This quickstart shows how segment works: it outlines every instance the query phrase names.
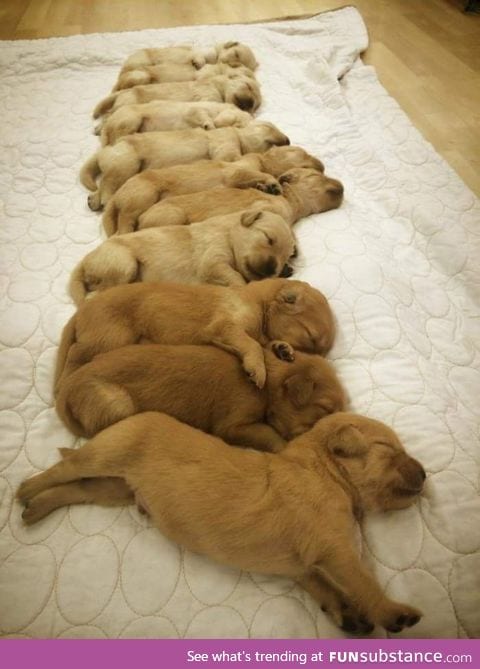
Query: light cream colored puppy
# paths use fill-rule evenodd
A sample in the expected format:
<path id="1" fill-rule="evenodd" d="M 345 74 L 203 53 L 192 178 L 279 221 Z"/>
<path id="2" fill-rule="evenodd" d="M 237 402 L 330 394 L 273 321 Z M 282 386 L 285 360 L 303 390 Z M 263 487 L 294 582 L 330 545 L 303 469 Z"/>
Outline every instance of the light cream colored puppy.
<path id="1" fill-rule="evenodd" d="M 120 107 L 102 123 L 100 132 L 102 145 L 114 144 L 120 137 L 143 132 L 179 130 L 198 127 L 208 130 L 229 126 L 244 127 L 252 121 L 252 117 L 235 106 L 227 103 L 206 102 L 196 102 L 154 101 L 149 103 Z"/>
<path id="2" fill-rule="evenodd" d="M 178 82 L 185 81 L 193 81 L 203 79 L 207 79 L 216 76 L 223 75 L 228 77 L 239 76 L 254 78 L 253 71 L 243 66 L 232 67 L 222 63 L 218 64 L 206 65 L 200 69 L 196 68 L 193 63 L 183 64 L 170 64 L 147 65 L 139 66 L 133 69 L 126 70 L 121 71 L 116 84 L 112 90 L 112 92 L 137 86 L 158 83 Z"/>
<path id="3" fill-rule="evenodd" d="M 339 207 L 343 198 L 343 186 L 339 181 L 330 178 L 315 170 L 298 168 L 294 168 L 278 178 L 283 190 L 282 195 L 274 196 L 255 189 L 242 189 L 232 188 L 214 189 L 168 198 L 159 202 L 138 217 L 138 229 L 167 225 L 186 225 L 204 220 L 211 217 L 243 210 L 247 208 L 255 208 L 276 213 L 292 225 L 298 220 L 306 216 Z"/>
<path id="4" fill-rule="evenodd" d="M 127 180 L 110 199 L 105 209 L 103 223 L 107 236 L 117 233 L 133 232 L 136 228 L 139 216 L 159 201 L 172 196 L 208 190 L 219 187 L 242 188 L 253 188 L 275 195 L 281 194 L 282 188 L 276 178 L 294 167 L 308 168 L 323 172 L 324 167 L 321 161 L 305 152 L 302 148 L 291 146 L 274 147 L 263 153 L 249 153 L 238 161 L 226 162 L 209 160 L 154 170 L 145 170 Z"/>
<path id="5" fill-rule="evenodd" d="M 93 115 L 94 119 L 127 104 L 138 104 L 158 100 L 189 101 L 201 101 L 226 102 L 234 104 L 241 109 L 252 113 L 260 106 L 261 102 L 260 88 L 255 80 L 249 77 L 236 76 L 232 77 L 222 75 L 197 81 L 175 82 L 137 86 L 130 89 L 122 90 L 111 94 L 101 101 L 94 109 Z"/>
<path id="6" fill-rule="evenodd" d="M 80 304 L 91 291 L 103 290 L 118 284 L 139 281 L 193 283 L 211 283 L 227 286 L 244 285 L 248 282 L 276 276 L 289 276 L 287 262 L 295 252 L 295 239 L 289 226 L 280 216 L 267 212 L 247 211 L 228 216 L 212 218 L 199 224 L 155 228 L 112 237 L 87 255 L 77 266 L 73 272 L 70 283 L 70 293 L 76 304 Z"/>
<path id="7" fill-rule="evenodd" d="M 207 131 L 200 128 L 177 131 L 138 133 L 120 139 L 115 145 L 102 148 L 87 161 L 80 172 L 80 180 L 84 186 L 95 193 L 89 200 L 89 206 L 95 210 L 106 204 L 110 198 L 127 179 L 145 169 L 167 167 L 173 165 L 184 164 L 206 159 L 229 161 L 238 160 L 243 154 L 253 152 L 264 152 L 273 146 L 289 144 L 289 138 L 269 122 L 253 122 L 244 128 L 223 128 Z M 101 184 L 97 187 L 96 178 L 101 174 Z"/>
<path id="8" fill-rule="evenodd" d="M 198 70 L 208 63 L 226 63 L 232 66 L 243 65 L 252 70 L 256 69 L 258 64 L 251 49 L 245 45 L 235 41 L 230 41 L 212 47 L 196 48 L 188 45 L 171 47 L 142 49 L 133 53 L 124 63 L 122 70 L 126 70 L 144 65 L 152 65 L 165 63 L 182 64 L 193 63 Z"/>
<path id="9" fill-rule="evenodd" d="M 366 513 L 399 510 L 412 506 L 422 492 L 426 474 L 420 463 L 408 455 L 396 434 L 381 422 L 351 413 L 337 412 L 320 419 L 311 430 L 289 442 L 281 452 L 270 453 L 232 447 L 217 437 L 206 434 L 163 414 L 152 412 L 129 417 L 101 432 L 78 450 L 62 449 L 63 461 L 22 483 L 16 495 L 25 506 L 22 516 L 27 525 L 35 522 L 64 504 L 94 501 L 109 505 L 132 503 L 134 494 L 151 517 L 153 523 L 172 541 L 218 562 L 242 570 L 279 575 L 297 580 L 332 617 L 347 632 L 370 633 L 376 624 L 395 634 L 420 622 L 421 612 L 408 604 L 390 599 L 361 560 L 355 542 L 354 521 Z M 123 479 L 131 491 L 126 490 L 123 481 L 109 503 L 102 477 L 110 489 L 113 476 Z M 98 480 L 96 494 L 89 487 L 92 477 Z"/>

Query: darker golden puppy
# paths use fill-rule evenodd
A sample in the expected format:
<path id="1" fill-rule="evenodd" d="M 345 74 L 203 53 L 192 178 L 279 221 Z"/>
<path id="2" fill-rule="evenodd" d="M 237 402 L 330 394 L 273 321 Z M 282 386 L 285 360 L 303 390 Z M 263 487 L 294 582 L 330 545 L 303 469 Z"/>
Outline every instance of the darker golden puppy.
<path id="1" fill-rule="evenodd" d="M 244 369 L 259 388 L 264 387 L 266 377 L 263 346 L 275 341 L 277 353 L 291 359 L 294 355 L 292 348 L 324 354 L 331 348 L 335 332 L 333 316 L 327 301 L 321 293 L 304 282 L 282 279 L 267 279 L 250 283 L 243 287 L 227 288 L 211 285 L 187 285 L 163 283 L 137 283 L 110 288 L 83 303 L 64 328 L 57 360 L 56 383 L 100 353 L 144 340 L 166 344 L 213 344 L 233 353 L 242 360 Z"/>
<path id="2" fill-rule="evenodd" d="M 60 388 L 56 403 L 58 415 L 71 431 L 80 436 L 92 436 L 109 425 L 135 413 L 152 410 L 167 413 L 188 424 L 221 437 L 233 444 L 270 451 L 279 451 L 285 446 L 285 441 L 306 431 L 321 417 L 344 408 L 344 392 L 331 365 L 321 356 L 296 352 L 295 362 L 280 361 L 273 352 L 265 350 L 267 382 L 261 391 L 249 382 L 238 360 L 230 354 L 213 346 L 189 346 L 137 345 L 124 347 L 99 355 L 67 378 Z"/>
<path id="3" fill-rule="evenodd" d="M 169 539 L 191 550 L 238 569 L 285 576 L 298 580 L 322 606 L 328 609 L 335 621 L 349 631 L 369 633 L 377 623 L 391 633 L 416 625 L 422 614 L 410 605 L 390 600 L 360 560 L 355 542 L 354 522 L 363 512 L 402 509 L 411 505 L 422 491 L 425 473 L 421 465 L 407 454 L 395 433 L 381 422 L 349 413 L 336 413 L 322 419 L 308 432 L 290 442 L 281 452 L 274 454 L 234 448 L 217 438 L 203 433 L 162 414 L 152 412 L 133 416 L 106 429 L 77 451 L 64 450 L 64 459 L 46 471 L 24 482 L 16 495 L 26 506 L 22 515 L 27 524 L 37 521 L 54 509 L 65 504 L 92 501 L 114 505 L 132 502 L 132 490 L 157 526 Z M 85 487 L 84 478 L 92 485 L 91 477 L 118 477 L 122 480 L 109 501 L 114 479 L 95 479 L 94 487 Z"/>

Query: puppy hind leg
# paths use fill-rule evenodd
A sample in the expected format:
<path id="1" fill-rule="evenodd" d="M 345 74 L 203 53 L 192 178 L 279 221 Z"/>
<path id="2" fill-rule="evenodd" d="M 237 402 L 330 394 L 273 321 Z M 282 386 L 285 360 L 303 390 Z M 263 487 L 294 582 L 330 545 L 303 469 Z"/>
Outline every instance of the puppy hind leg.
<path id="1" fill-rule="evenodd" d="M 87 255 L 83 261 L 83 284 L 88 292 L 103 290 L 117 285 L 131 283 L 136 281 L 138 274 L 138 262 L 131 249 L 115 240 L 109 240 Z"/>
<path id="2" fill-rule="evenodd" d="M 105 147 L 100 154 L 99 162 L 101 167 L 102 177 L 100 187 L 100 200 L 103 207 L 117 190 L 131 177 L 141 171 L 142 167 L 142 162 L 133 148 L 126 143 L 120 142 L 110 147 Z"/>
<path id="3" fill-rule="evenodd" d="M 190 222 L 184 210 L 180 208 L 162 201 L 151 207 L 140 216 L 138 220 L 138 230 L 151 227 L 157 227 L 173 225 L 185 225 Z"/>
<path id="4" fill-rule="evenodd" d="M 68 450 L 63 459 L 45 471 L 26 480 L 21 484 L 17 492 L 17 498 L 26 505 L 38 494 L 51 487 L 85 478 L 110 477 L 118 477 L 125 478 L 126 473 L 144 453 L 142 438 L 143 431 L 139 431 L 140 425 L 123 423 L 110 426 L 98 434 L 78 449 Z"/>
<path id="5" fill-rule="evenodd" d="M 340 628 L 350 634 L 364 635 L 369 634 L 373 631 L 374 625 L 364 616 L 357 610 L 329 584 L 316 574 L 305 575 L 298 583 L 318 602 L 322 610 L 329 615 Z"/>
<path id="6" fill-rule="evenodd" d="M 84 384 L 77 392 L 75 399 L 75 405 L 80 408 L 75 411 L 75 417 L 81 424 L 87 437 L 91 437 L 107 427 L 136 413 L 136 406 L 128 391 L 120 385 L 94 378 L 90 383 Z"/>
<path id="7" fill-rule="evenodd" d="M 24 522 L 28 525 L 35 523 L 56 509 L 67 505 L 88 503 L 111 507 L 133 504 L 135 500 L 134 494 L 123 479 L 115 477 L 105 477 L 103 478 L 85 478 L 78 481 L 56 485 L 41 492 L 28 501 L 22 515 Z"/>
<path id="8" fill-rule="evenodd" d="M 331 551 L 329 556 L 314 565 L 315 572 L 325 579 L 361 612 L 367 620 L 384 627 L 387 631 L 398 632 L 419 622 L 421 615 L 420 611 L 406 604 L 393 601 L 386 597 L 373 575 L 369 573 L 353 549 L 342 545 Z"/>

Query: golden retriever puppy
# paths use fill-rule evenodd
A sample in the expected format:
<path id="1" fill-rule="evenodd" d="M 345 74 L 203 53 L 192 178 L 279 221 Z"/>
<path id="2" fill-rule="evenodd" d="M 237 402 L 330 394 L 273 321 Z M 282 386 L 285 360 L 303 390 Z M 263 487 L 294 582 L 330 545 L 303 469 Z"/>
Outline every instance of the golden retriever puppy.
<path id="1" fill-rule="evenodd" d="M 132 503 L 132 494 L 125 489 L 125 482 L 150 515 L 153 523 L 172 541 L 186 548 L 238 569 L 282 576 L 297 580 L 332 616 L 335 622 L 350 632 L 370 633 L 376 624 L 394 633 L 419 623 L 421 612 L 407 604 L 391 600 L 361 561 L 355 543 L 354 521 L 365 513 L 396 510 L 410 507 L 422 492 L 426 473 L 420 463 L 408 455 L 395 433 L 381 422 L 350 413 L 335 413 L 319 420 L 311 430 L 289 442 L 279 453 L 233 448 L 217 437 L 206 434 L 162 413 L 148 412 L 130 417 L 107 428 L 77 450 L 61 449 L 64 458 L 48 470 L 23 482 L 16 495 L 25 506 L 22 516 L 26 524 L 35 523 L 53 510 L 66 504 L 93 501 L 108 504 L 108 492 L 115 477 L 122 479 L 111 504 Z M 83 479 L 97 479 L 97 493 L 83 489 Z"/>
<path id="2" fill-rule="evenodd" d="M 158 168 L 189 163 L 205 159 L 232 161 L 239 159 L 244 153 L 263 152 L 276 145 L 289 145 L 289 139 L 271 123 L 256 121 L 243 128 L 226 127 L 208 131 L 200 128 L 177 131 L 138 133 L 120 139 L 115 145 L 102 148 L 89 159 L 81 169 L 80 180 L 87 189 L 97 192 L 89 199 L 89 206 L 94 209 L 104 205 L 113 194 L 128 178 L 147 168 Z M 101 185 L 97 187 L 96 178 L 101 174 Z"/>
<path id="3" fill-rule="evenodd" d="M 278 276 L 288 277 L 294 272 L 287 263 L 295 252 L 295 239 L 290 227 L 280 216 L 269 212 L 246 211 L 227 216 L 215 217 L 201 223 L 188 226 L 174 226 L 150 229 L 112 237 L 88 254 L 74 269 L 70 282 L 70 293 L 77 306 L 94 291 L 101 291 L 116 285 L 138 281 L 155 282 L 208 283 L 226 286 L 244 286 L 247 282 Z"/>
<path id="4" fill-rule="evenodd" d="M 138 217 L 137 229 L 168 225 L 186 225 L 204 220 L 208 218 L 254 207 L 263 210 L 267 210 L 278 214 L 291 225 L 300 219 L 311 214 L 323 212 L 339 207 L 343 198 L 343 187 L 340 182 L 312 169 L 295 168 L 278 177 L 284 193 L 280 196 L 274 196 L 255 189 L 217 188 L 205 191 L 167 198 L 154 205 Z"/>
<path id="5" fill-rule="evenodd" d="M 238 77 L 240 76 L 254 78 L 253 72 L 249 69 L 243 66 L 232 67 L 226 64 L 208 64 L 199 69 L 192 63 L 179 64 L 167 63 L 162 64 L 137 66 L 136 68 L 121 71 L 116 84 L 112 90 L 112 92 L 129 88 L 140 85 L 146 85 L 156 83 L 161 83 L 191 81 L 206 79 L 217 76 Z"/>
<path id="6" fill-rule="evenodd" d="M 293 167 L 301 167 L 315 169 L 323 172 L 324 168 L 322 162 L 299 147 L 289 146 L 272 147 L 263 154 L 255 153 L 247 154 L 238 161 L 226 162 L 209 160 L 154 170 L 145 170 L 127 180 L 110 199 L 106 206 L 103 218 L 103 225 L 107 235 L 130 232 L 136 229 L 139 216 L 159 201 L 167 197 L 208 190 L 219 187 L 242 188 L 253 188 L 276 195 L 281 193 L 282 189 L 276 178 Z"/>
<path id="7" fill-rule="evenodd" d="M 186 64 L 193 63 L 198 70 L 207 64 L 225 63 L 233 67 L 243 65 L 252 70 L 256 69 L 258 64 L 251 49 L 245 45 L 235 41 L 230 41 L 213 47 L 197 48 L 190 46 L 183 46 L 143 49 L 135 52 L 129 56 L 122 67 L 122 71 L 144 65 L 167 64 Z"/>
<path id="8" fill-rule="evenodd" d="M 93 113 L 95 119 L 120 107 L 129 104 L 137 104 L 149 102 L 156 100 L 188 101 L 207 101 L 232 103 L 244 111 L 252 113 L 261 105 L 261 93 L 257 82 L 250 77 L 219 75 L 218 76 L 196 81 L 172 82 L 160 84 L 149 84 L 111 93 L 96 106 Z"/>
<path id="9" fill-rule="evenodd" d="M 237 106 L 226 103 L 206 102 L 187 102 L 156 101 L 149 103 L 121 107 L 112 114 L 102 125 L 100 133 L 102 145 L 113 144 L 121 137 L 139 132 L 179 130 L 198 127 L 208 130 L 229 126 L 244 127 L 252 121 L 252 117 L 246 112 L 242 112 Z"/>
<path id="10" fill-rule="evenodd" d="M 213 344 L 233 353 L 242 360 L 243 368 L 259 388 L 264 387 L 266 375 L 263 347 L 274 341 L 277 354 L 287 359 L 294 359 L 294 349 L 324 354 L 332 347 L 335 330 L 333 315 L 325 297 L 307 283 L 284 279 L 266 279 L 238 287 L 223 287 L 206 284 L 140 283 L 118 286 L 101 292 L 93 299 L 85 301 L 63 329 L 54 381 L 57 388 L 60 381 L 99 353 L 147 340 L 152 343 L 175 344 Z"/>
<path id="11" fill-rule="evenodd" d="M 135 413 L 146 411 L 161 411 L 195 427 L 224 438 L 231 444 L 279 452 L 285 445 L 285 441 L 306 431 L 321 417 L 344 409 L 344 392 L 331 365 L 321 356 L 297 352 L 295 362 L 280 361 L 273 352 L 265 350 L 267 377 L 266 386 L 260 390 L 248 381 L 238 360 L 232 355 L 213 346 L 192 346 L 134 345 L 117 349 L 100 355 L 68 377 L 60 387 L 56 403 L 57 412 L 68 428 L 77 436 L 92 436 L 109 425 Z"/>

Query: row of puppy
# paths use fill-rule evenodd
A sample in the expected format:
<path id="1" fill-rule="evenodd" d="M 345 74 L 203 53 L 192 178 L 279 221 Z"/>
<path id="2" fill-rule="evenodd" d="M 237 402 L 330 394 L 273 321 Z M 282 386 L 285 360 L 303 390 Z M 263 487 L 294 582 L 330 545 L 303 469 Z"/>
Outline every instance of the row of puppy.
<path id="1" fill-rule="evenodd" d="M 334 345 L 334 317 L 325 296 L 305 282 L 286 280 L 296 248 L 291 226 L 298 218 L 340 205 L 343 193 L 340 183 L 325 176 L 322 163 L 298 147 L 288 146 L 288 139 L 270 123 L 244 122 L 229 109 L 212 109 L 213 127 L 152 133 L 152 107 L 144 112 L 124 100 L 141 101 L 161 89 L 164 95 L 200 95 L 207 83 L 225 96 L 221 99 L 253 112 L 261 99 L 254 77 L 255 59 L 249 47 L 231 41 L 199 52 L 188 47 L 141 50 L 126 61 L 112 95 L 97 106 L 95 114 L 111 112 L 99 131 L 104 143 L 117 136 L 120 126 L 137 131 L 100 150 L 82 169 L 82 181 L 94 191 L 88 203 L 95 209 L 105 206 L 104 227 L 112 237 L 87 256 L 73 272 L 70 288 L 79 308 L 63 330 L 55 375 L 56 409 L 73 434 L 93 438 L 77 451 L 62 449 L 62 462 L 22 484 L 17 495 L 25 505 L 23 520 L 32 524 L 62 505 L 87 502 L 109 505 L 136 503 L 168 537 L 188 548 L 242 569 L 296 578 L 345 631 L 368 634 L 376 623 L 395 633 L 418 622 L 420 614 L 415 608 L 388 599 L 360 561 L 353 542 L 352 524 L 364 511 L 402 509 L 413 503 L 422 489 L 426 473 L 418 462 L 406 454 L 397 436 L 384 424 L 345 411 L 346 395 L 332 365 L 323 357 Z M 187 124 L 199 116 L 186 108 L 175 107 L 171 118 Z M 214 119 L 231 112 L 232 128 L 216 128 Z M 165 84 L 165 77 L 193 79 Z M 133 117 L 151 119 L 132 127 Z M 201 104 L 195 96 L 181 105 Z M 164 117 L 172 102 L 162 101 Z"/>

